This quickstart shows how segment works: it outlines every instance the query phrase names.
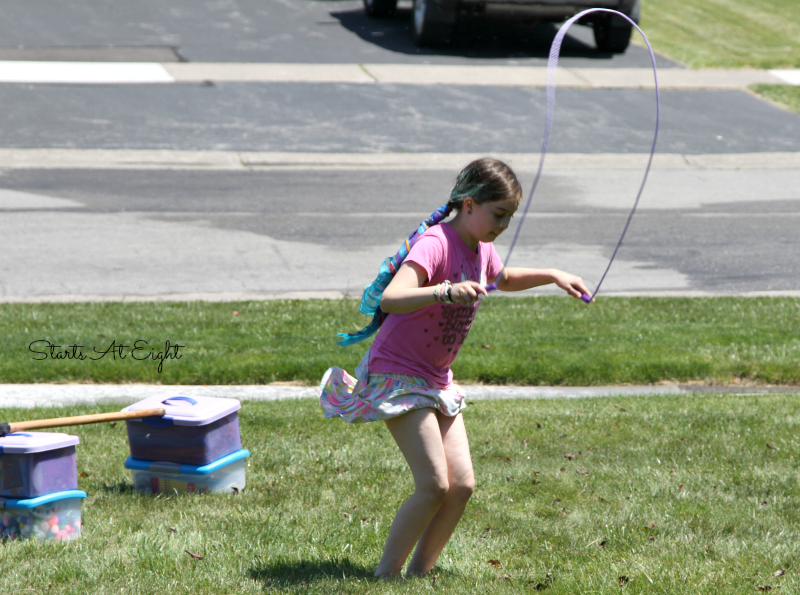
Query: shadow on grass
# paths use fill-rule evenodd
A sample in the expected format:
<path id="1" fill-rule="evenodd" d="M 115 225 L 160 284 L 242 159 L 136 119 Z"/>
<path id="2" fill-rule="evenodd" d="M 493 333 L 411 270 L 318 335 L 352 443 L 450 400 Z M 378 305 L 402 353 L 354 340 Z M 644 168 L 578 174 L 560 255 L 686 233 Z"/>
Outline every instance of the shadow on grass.
<path id="1" fill-rule="evenodd" d="M 353 563 L 348 558 L 319 561 L 301 560 L 297 562 L 280 562 L 250 569 L 250 578 L 260 581 L 266 586 L 273 587 L 284 587 L 305 584 L 320 580 L 324 580 L 374 578 L 374 567 L 369 568 Z"/>
<path id="2" fill-rule="evenodd" d="M 134 487 L 132 483 L 128 481 L 120 481 L 115 483 L 106 483 L 102 486 L 102 490 L 107 493 L 118 494 L 130 494 L 134 493 Z"/>

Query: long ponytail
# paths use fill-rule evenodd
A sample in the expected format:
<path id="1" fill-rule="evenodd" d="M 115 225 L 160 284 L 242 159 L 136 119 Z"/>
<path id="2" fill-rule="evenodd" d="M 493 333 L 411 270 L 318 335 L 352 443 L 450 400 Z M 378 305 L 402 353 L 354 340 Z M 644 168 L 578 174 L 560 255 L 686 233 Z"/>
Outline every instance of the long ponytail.
<path id="1" fill-rule="evenodd" d="M 342 346 L 348 346 L 360 342 L 374 334 L 379 328 L 388 315 L 380 309 L 380 302 L 382 294 L 397 272 L 413 246 L 422 234 L 431 227 L 438 224 L 450 214 L 452 207 L 444 205 L 433 212 L 431 216 L 420 224 L 418 228 L 405 240 L 396 254 L 385 259 L 381 265 L 378 275 L 374 281 L 364 289 L 359 310 L 364 314 L 373 316 L 371 323 L 356 333 L 337 333 L 341 339 L 336 343 Z"/>

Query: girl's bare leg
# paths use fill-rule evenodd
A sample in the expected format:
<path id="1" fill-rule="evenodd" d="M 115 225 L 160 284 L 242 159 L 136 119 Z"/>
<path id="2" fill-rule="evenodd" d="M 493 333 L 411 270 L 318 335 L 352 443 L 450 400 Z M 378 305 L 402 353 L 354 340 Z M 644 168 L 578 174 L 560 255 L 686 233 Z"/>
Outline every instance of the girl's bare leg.
<path id="1" fill-rule="evenodd" d="M 406 559 L 444 500 L 449 490 L 447 461 L 437 412 L 429 408 L 415 410 L 385 422 L 411 469 L 415 485 L 415 492 L 399 509 L 392 523 L 382 558 L 375 572 L 376 576 L 387 577 L 399 574 Z"/>
<path id="2" fill-rule="evenodd" d="M 462 415 L 448 417 L 437 412 L 445 456 L 447 464 L 449 489 L 437 512 L 429 523 L 421 537 L 407 570 L 408 575 L 423 575 L 431 570 L 462 516 L 468 501 L 474 490 L 475 483 L 467 436 Z"/>

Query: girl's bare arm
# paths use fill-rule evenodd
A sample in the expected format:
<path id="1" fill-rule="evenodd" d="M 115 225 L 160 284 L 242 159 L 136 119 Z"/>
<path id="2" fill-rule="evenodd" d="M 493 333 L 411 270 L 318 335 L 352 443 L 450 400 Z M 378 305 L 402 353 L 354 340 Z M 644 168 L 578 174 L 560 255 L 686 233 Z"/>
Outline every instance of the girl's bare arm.
<path id="1" fill-rule="evenodd" d="M 583 293 L 591 294 L 580 277 L 555 269 L 538 269 L 513 267 L 504 269 L 501 278 L 497 280 L 497 288 L 504 291 L 519 291 L 552 283 L 563 289 L 573 297 L 580 298 Z"/>
<path id="2" fill-rule="evenodd" d="M 437 303 L 433 286 L 423 287 L 427 280 L 427 275 L 423 268 L 411 261 L 402 264 L 400 268 L 384 292 L 381 298 L 381 310 L 390 314 L 408 313 Z M 452 285 L 451 295 L 454 303 L 471 304 L 487 294 L 486 289 L 474 281 L 465 281 Z"/>

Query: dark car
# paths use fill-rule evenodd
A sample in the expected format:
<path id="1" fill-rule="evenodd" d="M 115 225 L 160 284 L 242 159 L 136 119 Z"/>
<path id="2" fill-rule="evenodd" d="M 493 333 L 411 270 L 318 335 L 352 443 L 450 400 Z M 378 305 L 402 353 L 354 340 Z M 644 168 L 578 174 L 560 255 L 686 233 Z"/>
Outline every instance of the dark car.
<path id="1" fill-rule="evenodd" d="M 561 22 L 589 8 L 609 8 L 621 12 L 638 24 L 642 0 L 419 0 L 414 0 L 413 21 L 413 32 L 415 43 L 419 46 L 433 46 L 446 44 L 455 21 L 462 19 L 480 17 L 507 19 L 519 22 Z M 581 19 L 578 23 L 592 27 L 598 51 L 622 54 L 628 47 L 632 30 L 631 24 L 623 18 L 606 13 L 593 13 Z M 387 17 L 396 10 L 397 0 L 363 0 L 366 13 L 374 17 Z"/>

